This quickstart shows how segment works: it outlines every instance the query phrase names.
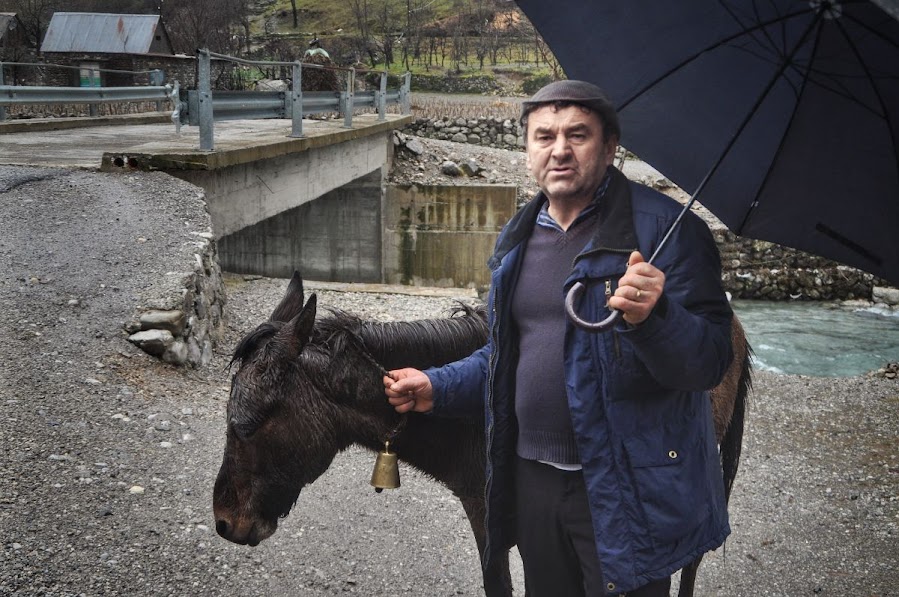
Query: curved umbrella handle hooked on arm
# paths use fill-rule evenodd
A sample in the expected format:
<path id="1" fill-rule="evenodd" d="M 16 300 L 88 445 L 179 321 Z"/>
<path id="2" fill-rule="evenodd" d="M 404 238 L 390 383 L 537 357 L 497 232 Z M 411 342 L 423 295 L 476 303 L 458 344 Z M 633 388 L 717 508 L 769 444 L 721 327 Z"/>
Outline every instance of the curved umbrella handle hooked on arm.
<path id="1" fill-rule="evenodd" d="M 612 328 L 621 316 L 621 311 L 612 308 L 611 314 L 604 320 L 597 322 L 589 322 L 579 317 L 576 311 L 575 304 L 583 294 L 586 287 L 582 282 L 576 282 L 569 291 L 565 300 L 565 309 L 568 316 L 576 326 L 587 331 L 600 333 L 605 332 Z"/>
<path id="2" fill-rule="evenodd" d="M 584 293 L 586 286 L 581 282 L 576 282 L 567 293 L 565 301 L 565 309 L 568 316 L 577 327 L 590 332 L 603 333 L 611 329 L 622 315 L 621 311 L 613 308 L 607 318 L 599 322 L 589 322 L 580 318 L 576 311 L 575 305 Z M 685 214 L 689 212 L 695 202 L 698 195 L 711 175 L 710 171 L 690 199 L 683 207 L 647 262 L 652 264 L 671 236 L 673 232 L 681 221 Z"/>

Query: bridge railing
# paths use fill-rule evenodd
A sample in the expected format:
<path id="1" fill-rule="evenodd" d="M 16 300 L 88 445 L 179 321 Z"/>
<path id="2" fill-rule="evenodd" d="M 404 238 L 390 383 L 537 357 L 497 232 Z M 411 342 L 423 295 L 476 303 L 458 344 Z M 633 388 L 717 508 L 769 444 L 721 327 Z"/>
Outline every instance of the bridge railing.
<path id="1" fill-rule="evenodd" d="M 380 73 L 379 89 L 372 91 L 355 91 L 356 69 L 298 62 L 256 61 L 218 54 L 204 49 L 198 51 L 198 89 L 181 91 L 178 83 L 162 85 L 163 71 L 119 71 L 107 69 L 91 68 L 92 76 L 102 72 L 137 74 L 149 73 L 151 85 L 126 87 L 65 87 L 4 85 L 2 65 L 54 67 L 84 70 L 79 67 L 26 63 L 0 63 L 0 121 L 5 120 L 5 106 L 61 104 L 90 104 L 92 117 L 97 115 L 96 106 L 100 104 L 149 101 L 157 103 L 157 110 L 161 111 L 162 102 L 169 101 L 173 105 L 172 118 L 178 132 L 182 124 L 199 126 L 200 150 L 209 151 L 214 150 L 214 121 L 239 119 L 288 118 L 292 120 L 290 137 L 303 137 L 303 116 L 324 113 L 342 113 L 345 128 L 352 128 L 354 110 L 358 108 L 377 109 L 379 120 L 386 120 L 386 105 L 399 105 L 403 114 L 411 113 L 410 74 L 404 75 L 402 85 L 397 89 L 387 90 L 387 72 Z M 212 91 L 211 60 L 221 60 L 249 66 L 276 66 L 292 68 L 290 90 L 283 92 L 247 91 Z M 346 72 L 346 84 L 343 91 L 302 92 L 302 71 L 311 68 Z"/>
<path id="2" fill-rule="evenodd" d="M 89 116 L 98 117 L 98 105 L 105 104 L 135 102 L 156 102 L 156 110 L 161 112 L 163 103 L 171 99 L 172 86 L 163 84 L 164 72 L 159 69 L 134 71 L 61 65 L 45 63 L 35 63 L 2 61 L 0 65 L 0 121 L 7 120 L 6 107 L 13 106 L 62 104 L 87 104 L 89 108 Z M 97 86 L 75 87 L 6 85 L 3 71 L 5 66 L 14 67 L 48 68 L 83 72 L 87 71 L 91 80 L 99 80 L 101 73 L 107 73 L 131 75 L 148 75 L 150 86 L 104 87 Z"/>
<path id="3" fill-rule="evenodd" d="M 357 108 L 377 108 L 379 120 L 386 120 L 386 105 L 398 104 L 405 115 L 411 112 L 410 92 L 411 74 L 407 73 L 400 89 L 387 90 L 387 72 L 381 72 L 379 89 L 372 91 L 355 91 L 356 70 L 352 68 L 334 67 L 300 62 L 256 61 L 219 54 L 203 49 L 198 51 L 198 89 L 186 91 L 186 102 L 182 99 L 173 116 L 177 123 L 200 126 L 200 150 L 214 150 L 214 122 L 223 120 L 269 118 L 289 118 L 292 122 L 290 137 L 303 137 L 303 116 L 332 112 L 343 114 L 345 128 L 352 128 L 353 111 Z M 282 92 L 269 92 L 251 91 L 237 92 L 211 91 L 211 60 L 224 60 L 247 66 L 288 67 L 292 68 L 290 90 Z M 341 71 L 346 73 L 345 91 L 302 92 L 302 71 L 309 68 Z"/>

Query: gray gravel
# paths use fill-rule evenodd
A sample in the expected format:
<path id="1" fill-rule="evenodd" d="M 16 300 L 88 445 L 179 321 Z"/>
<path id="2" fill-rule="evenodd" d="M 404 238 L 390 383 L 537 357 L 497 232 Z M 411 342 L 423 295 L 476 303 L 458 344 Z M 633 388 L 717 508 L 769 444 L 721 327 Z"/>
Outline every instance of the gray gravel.
<path id="1" fill-rule="evenodd" d="M 267 317 L 286 287 L 286 280 L 228 278 L 230 325 L 210 368 L 184 371 L 158 362 L 129 345 L 121 328 L 148 287 L 174 265 L 166 263 L 182 241 L 172 224 L 198 226 L 162 174 L 111 175 L 0 169 L 0 406 L 0 595 L 337 595 L 478 595 L 477 553 L 460 505 L 439 485 L 403 467 L 402 488 L 377 495 L 368 486 L 373 456 L 353 449 L 339 456 L 328 473 L 307 490 L 274 537 L 256 548 L 232 545 L 214 535 L 210 492 L 221 456 L 229 378 L 225 366 L 236 339 Z M 899 383 L 871 377 L 836 379 L 782 376 L 761 372 L 756 375 L 743 460 L 732 507 L 733 534 L 725 549 L 708 556 L 700 572 L 698 595 L 899 595 L 899 449 Z M 446 315 L 454 298 L 320 290 L 320 303 L 382 320 Z"/>

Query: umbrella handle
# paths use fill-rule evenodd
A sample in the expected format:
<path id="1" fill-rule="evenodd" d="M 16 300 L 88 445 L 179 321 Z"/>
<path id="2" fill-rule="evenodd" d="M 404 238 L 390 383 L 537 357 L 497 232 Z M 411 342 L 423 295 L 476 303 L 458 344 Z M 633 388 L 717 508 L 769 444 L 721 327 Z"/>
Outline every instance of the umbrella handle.
<path id="1" fill-rule="evenodd" d="M 566 296 L 565 303 L 565 309 L 568 316 L 577 327 L 590 332 L 608 332 L 623 314 L 618 309 L 611 309 L 611 313 L 605 320 L 598 322 L 589 322 L 580 318 L 577 314 L 574 303 L 579 300 L 586 288 L 582 282 L 576 282 L 571 288 Z M 711 175 L 711 171 L 700 184 L 696 191 L 680 212 L 646 263 L 652 264 L 671 236 L 674 230 L 678 226 L 685 214 L 689 212 L 696 199 L 698 194 Z"/>
<path id="2" fill-rule="evenodd" d="M 589 322 L 580 318 L 576 311 L 574 304 L 578 301 L 585 291 L 586 287 L 582 282 L 576 282 L 571 288 L 566 296 L 565 303 L 565 307 L 567 315 L 576 326 L 587 331 L 594 332 L 605 332 L 611 329 L 621 316 L 621 311 L 614 309 L 611 310 L 611 314 L 605 319 L 599 322 Z"/>

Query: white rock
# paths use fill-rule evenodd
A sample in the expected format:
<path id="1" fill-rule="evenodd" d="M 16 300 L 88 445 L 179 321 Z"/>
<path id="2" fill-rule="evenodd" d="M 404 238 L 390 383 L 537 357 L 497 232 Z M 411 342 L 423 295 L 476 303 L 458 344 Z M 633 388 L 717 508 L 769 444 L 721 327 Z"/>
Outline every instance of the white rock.
<path id="1" fill-rule="evenodd" d="M 152 330 L 142 331 L 129 336 L 128 340 L 133 343 L 146 352 L 155 356 L 161 356 L 174 341 L 174 337 L 169 330 Z"/>

